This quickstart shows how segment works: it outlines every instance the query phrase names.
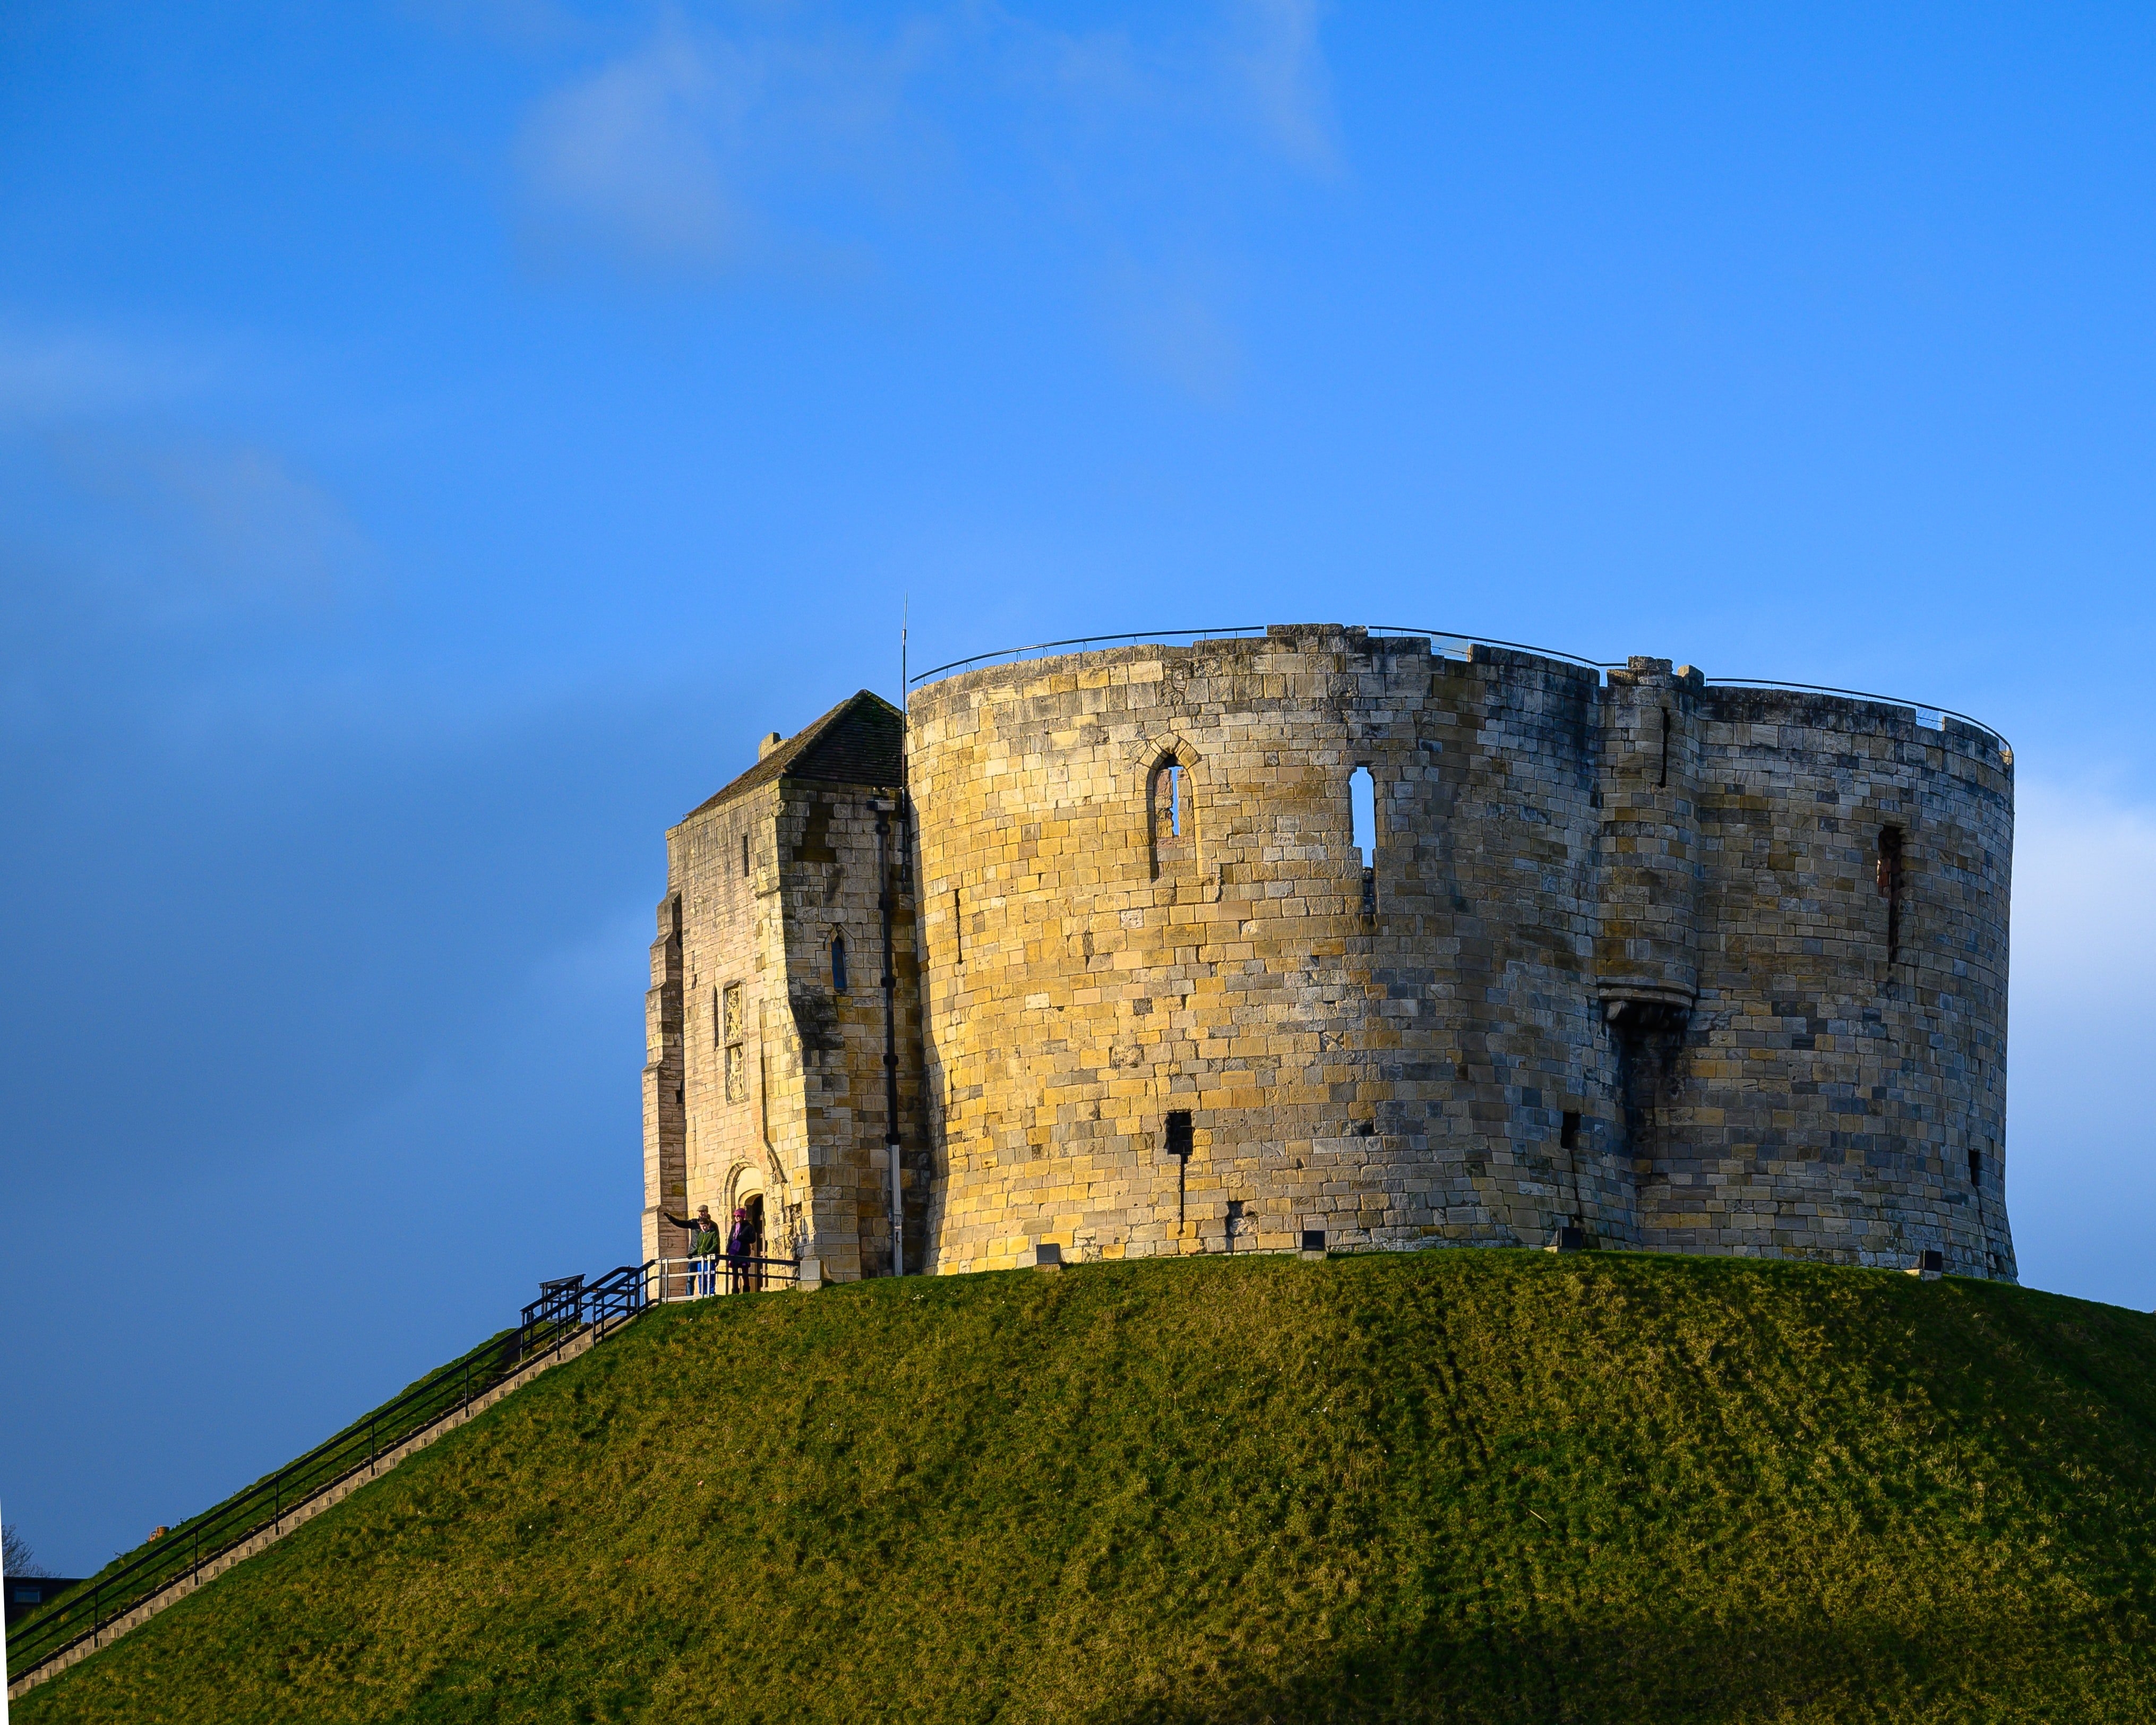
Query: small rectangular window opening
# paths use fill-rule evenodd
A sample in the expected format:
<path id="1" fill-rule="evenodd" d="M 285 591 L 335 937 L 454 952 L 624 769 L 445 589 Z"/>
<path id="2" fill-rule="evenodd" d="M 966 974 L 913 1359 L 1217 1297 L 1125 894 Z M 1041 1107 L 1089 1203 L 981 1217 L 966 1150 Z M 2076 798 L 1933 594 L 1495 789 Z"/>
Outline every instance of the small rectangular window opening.
<path id="1" fill-rule="evenodd" d="M 831 944 L 831 966 L 833 985 L 835 993 L 843 994 L 848 991 L 848 979 L 845 945 L 843 934 L 834 936 Z"/>
<path id="2" fill-rule="evenodd" d="M 1982 1161 L 1981 1152 L 1973 1147 L 1966 1153 L 1969 1182 L 1973 1186 L 1980 1184 Z"/>
<path id="3" fill-rule="evenodd" d="M 747 878 L 750 871 L 750 842 L 748 834 L 744 831 L 741 839 L 741 866 L 742 877 Z"/>
<path id="4" fill-rule="evenodd" d="M 1181 783 L 1183 770 L 1179 763 L 1172 762 L 1168 768 L 1168 799 L 1170 830 L 1172 836 L 1179 839 L 1183 836 L 1183 798 Z"/>
<path id="5" fill-rule="evenodd" d="M 1186 1110 L 1169 1111 L 1165 1118 L 1165 1146 L 1168 1154 L 1187 1159 L 1193 1153 L 1194 1139 L 1192 1113 Z"/>
<path id="6" fill-rule="evenodd" d="M 1668 780 L 1668 769 L 1671 734 L 1672 726 L 1671 715 L 1667 708 L 1663 708 L 1661 716 L 1661 734 L 1660 762 L 1657 783 L 1658 788 L 1666 788 Z"/>
<path id="7" fill-rule="evenodd" d="M 1568 1151 L 1577 1149 L 1582 1115 L 1577 1111 L 1565 1111 L 1562 1117 L 1560 1147 Z"/>

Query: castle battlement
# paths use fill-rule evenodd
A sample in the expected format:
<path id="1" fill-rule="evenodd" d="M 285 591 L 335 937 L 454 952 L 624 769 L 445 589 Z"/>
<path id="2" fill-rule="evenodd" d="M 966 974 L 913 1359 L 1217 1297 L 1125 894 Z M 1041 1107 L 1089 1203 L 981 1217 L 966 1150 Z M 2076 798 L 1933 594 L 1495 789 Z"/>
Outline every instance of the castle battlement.
<path id="1" fill-rule="evenodd" d="M 1661 659 L 1604 669 L 1518 649 L 1303 625 L 1183 645 L 1142 644 L 968 669 L 913 691 L 906 715 L 864 692 L 767 756 L 673 829 L 654 968 L 646 1116 L 647 1255 L 675 1246 L 659 1213 L 760 1204 L 770 1238 L 843 1276 L 888 1271 L 897 1215 L 909 1271 L 1004 1268 L 1051 1244 L 1070 1260 L 1291 1246 L 1310 1229 L 1338 1248 L 1543 1244 L 1569 1226 L 1604 1247 L 1782 1255 L 1901 1267 L 1934 1249 L 1954 1272 L 2013 1277 L 2002 1167 L 2012 757 L 1994 735 L 1957 716 L 1826 692 L 1718 685 Z M 1357 785 L 1368 797 L 1368 855 L 1355 843 Z"/>

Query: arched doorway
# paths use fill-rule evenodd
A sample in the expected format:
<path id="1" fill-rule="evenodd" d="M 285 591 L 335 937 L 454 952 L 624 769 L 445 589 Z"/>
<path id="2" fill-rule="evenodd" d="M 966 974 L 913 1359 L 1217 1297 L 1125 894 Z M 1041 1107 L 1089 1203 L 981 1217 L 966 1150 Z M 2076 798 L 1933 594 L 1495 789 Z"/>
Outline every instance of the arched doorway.
<path id="1" fill-rule="evenodd" d="M 740 1251 L 742 1257 L 757 1260 L 769 1255 L 767 1241 L 767 1209 L 762 1172 L 752 1164 L 744 1163 L 735 1168 L 729 1179 L 725 1233 L 730 1247 L 733 1245 L 737 1210 L 742 1228 Z M 732 1277 L 736 1287 L 755 1288 L 765 1286 L 760 1265 L 745 1265 Z"/>
<path id="2" fill-rule="evenodd" d="M 739 1207 L 743 1212 L 742 1244 L 744 1256 L 751 1260 L 745 1267 L 746 1286 L 761 1289 L 765 1284 L 765 1271 L 761 1260 L 766 1257 L 764 1196 L 761 1190 L 747 1194 Z"/>

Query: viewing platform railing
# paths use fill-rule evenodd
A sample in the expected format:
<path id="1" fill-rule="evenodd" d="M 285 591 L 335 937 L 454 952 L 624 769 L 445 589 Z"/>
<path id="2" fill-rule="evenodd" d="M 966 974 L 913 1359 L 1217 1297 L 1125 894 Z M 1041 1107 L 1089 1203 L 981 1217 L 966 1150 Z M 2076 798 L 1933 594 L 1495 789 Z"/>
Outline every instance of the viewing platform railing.
<path id="1" fill-rule="evenodd" d="M 1263 638 L 1268 632 L 1265 625 L 1234 625 L 1209 629 L 1143 631 L 1070 639 L 990 650 L 906 675 L 906 694 L 929 681 L 975 668 L 1055 654 L 1152 644 L 1190 644 L 1204 641 Z M 1939 731 L 1950 718 L 1989 737 L 2010 762 L 2011 747 L 1996 727 L 1963 712 L 1907 698 L 1835 686 L 1759 678 L 1706 676 L 1707 686 L 1754 689 L 1765 692 L 1826 695 L 1910 709 L 1920 726 Z M 1576 665 L 1597 673 L 1625 669 L 1627 661 L 1598 661 L 1558 649 L 1453 631 L 1417 627 L 1371 624 L 1364 631 L 1376 639 L 1427 639 L 1435 655 L 1464 660 L 1476 645 L 1527 653 Z"/>
<path id="2" fill-rule="evenodd" d="M 723 1255 L 708 1258 L 660 1259 L 648 1266 L 647 1297 L 654 1302 L 673 1302 L 731 1294 L 793 1288 L 799 1283 L 799 1260 L 752 1255 L 730 1257 Z"/>

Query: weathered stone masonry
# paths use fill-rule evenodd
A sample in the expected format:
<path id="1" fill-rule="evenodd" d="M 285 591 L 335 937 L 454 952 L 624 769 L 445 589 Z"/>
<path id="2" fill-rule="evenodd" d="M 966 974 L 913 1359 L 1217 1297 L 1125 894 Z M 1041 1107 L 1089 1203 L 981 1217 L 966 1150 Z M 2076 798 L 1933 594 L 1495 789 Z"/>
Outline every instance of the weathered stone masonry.
<path id="1" fill-rule="evenodd" d="M 647 1096 L 648 1199 L 728 1204 L 752 1178 L 831 1275 L 879 1274 L 891 1265 L 878 888 L 893 906 L 908 1270 L 1001 1268 L 1050 1242 L 1081 1259 L 1279 1246 L 1319 1227 L 1335 1247 L 1543 1243 L 1569 1224 L 1604 1246 L 1796 1256 L 1900 1267 L 1937 1247 L 1952 1271 L 2013 1277 L 2002 1163 L 2012 761 L 1988 732 L 1877 701 L 1712 686 L 1658 660 L 1609 674 L 1503 649 L 1435 656 L 1429 642 L 1321 626 L 1183 647 L 1140 646 L 975 670 L 915 691 L 899 762 L 896 711 L 865 694 L 834 711 L 670 834 L 670 896 L 660 915 Z M 726 1101 L 724 1038 L 699 1026 L 706 994 L 737 976 L 753 1004 L 757 1078 L 745 1100 Z M 1376 784 L 1377 830 L 1368 875 L 1351 831 L 1349 776 L 1361 766 Z M 842 932 L 860 982 L 825 1004 L 829 940 Z M 906 839 L 901 862 L 876 862 L 877 803 Z M 729 882 L 745 833 L 767 873 Z M 875 722 L 886 752 L 835 743 Z"/>
<path id="2" fill-rule="evenodd" d="M 921 1124 L 918 999 L 900 712 L 865 691 L 787 742 L 771 738 L 761 760 L 668 833 L 668 895 L 660 906 L 646 1016 L 644 1255 L 680 1257 L 687 1235 L 662 1219 L 706 1203 L 722 1224 L 734 1209 L 758 1202 L 765 1213 L 765 1249 L 782 1255 L 821 1255 L 825 1273 L 844 1280 L 891 1270 L 886 1000 L 894 1010 L 910 1258 L 917 1259 L 925 1234 L 928 1162 Z M 882 988 L 882 924 L 887 898 L 893 935 L 894 988 Z"/>

